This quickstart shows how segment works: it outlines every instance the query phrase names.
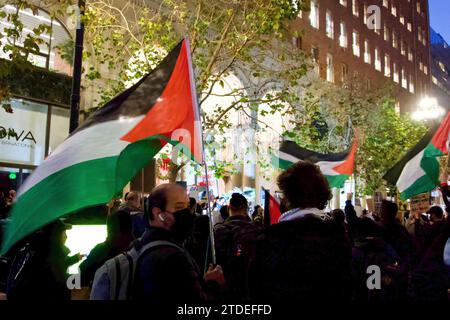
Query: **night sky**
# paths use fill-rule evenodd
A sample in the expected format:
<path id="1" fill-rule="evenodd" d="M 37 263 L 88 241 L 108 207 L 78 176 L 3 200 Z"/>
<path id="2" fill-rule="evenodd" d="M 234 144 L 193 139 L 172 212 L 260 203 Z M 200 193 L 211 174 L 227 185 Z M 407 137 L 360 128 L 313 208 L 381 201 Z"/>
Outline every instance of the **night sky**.
<path id="1" fill-rule="evenodd" d="M 430 20 L 431 27 L 438 33 L 439 33 L 445 38 L 446 42 L 450 44 L 450 0 L 429 0 Z"/>

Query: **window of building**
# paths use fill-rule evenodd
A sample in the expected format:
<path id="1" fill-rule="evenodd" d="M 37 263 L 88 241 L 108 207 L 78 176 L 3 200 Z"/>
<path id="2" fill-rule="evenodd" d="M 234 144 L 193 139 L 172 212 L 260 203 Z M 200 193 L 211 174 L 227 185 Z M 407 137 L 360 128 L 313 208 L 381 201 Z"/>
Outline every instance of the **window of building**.
<path id="1" fill-rule="evenodd" d="M 370 41 L 366 40 L 364 42 L 364 62 L 370 64 L 371 64 L 371 58 L 369 42 Z"/>
<path id="2" fill-rule="evenodd" d="M 319 48 L 313 46 L 311 49 L 311 56 L 314 63 L 314 68 L 317 75 L 320 75 L 319 57 Z"/>
<path id="3" fill-rule="evenodd" d="M 72 38 L 67 30 L 56 18 L 52 17 L 46 12 L 40 9 L 33 11 L 29 9 L 19 9 L 15 6 L 11 5 L 6 5 L 2 7 L 2 11 L 9 15 L 10 14 L 18 12 L 18 18 L 23 25 L 23 30 L 18 39 L 14 44 L 17 47 L 23 47 L 27 34 L 34 34 L 33 30 L 39 26 L 44 25 L 50 27 L 50 33 L 44 32 L 37 37 L 42 42 L 38 44 L 39 49 L 36 54 L 31 54 L 27 57 L 33 65 L 54 71 L 71 75 L 72 73 L 71 61 L 67 61 L 67 58 L 63 58 L 64 55 L 58 47 L 70 48 L 73 44 Z M 2 36 L 0 40 L 0 58 L 6 59 L 10 60 L 10 51 L 3 52 L 5 44 L 14 42 L 8 40 L 5 29 L 13 27 L 13 24 L 8 20 L 8 16 L 0 19 L 0 32 Z"/>
<path id="4" fill-rule="evenodd" d="M 422 41 L 424 46 L 425 46 L 427 45 L 427 41 L 426 32 L 425 30 L 422 30 Z"/>
<path id="5" fill-rule="evenodd" d="M 422 71 L 423 71 L 424 67 L 423 63 L 421 60 L 419 63 L 419 70 Z"/>
<path id="6" fill-rule="evenodd" d="M 407 24 L 407 30 L 411 32 L 412 32 L 412 25 L 409 21 Z"/>
<path id="7" fill-rule="evenodd" d="M 389 0 L 383 0 L 383 6 L 387 8 L 389 7 Z"/>
<path id="8" fill-rule="evenodd" d="M 319 5 L 317 1 L 318 0 L 312 0 L 311 3 L 310 20 L 311 26 L 317 29 L 319 29 Z"/>
<path id="9" fill-rule="evenodd" d="M 326 62 L 327 72 L 326 77 L 327 81 L 332 82 L 334 82 L 333 62 L 333 59 L 331 54 L 327 54 Z"/>
<path id="10" fill-rule="evenodd" d="M 397 35 L 395 31 L 393 31 L 392 34 L 392 45 L 394 48 L 398 48 L 398 42 Z"/>
<path id="11" fill-rule="evenodd" d="M 400 102 L 398 101 L 396 101 L 395 104 L 394 109 L 396 114 L 399 115 L 400 115 L 401 110 L 400 106 Z"/>
<path id="12" fill-rule="evenodd" d="M 399 73 L 398 68 L 396 63 L 394 61 L 393 66 L 393 80 L 397 83 L 399 83 Z"/>
<path id="13" fill-rule="evenodd" d="M 344 83 L 347 81 L 348 77 L 348 67 L 345 63 L 341 64 L 341 82 Z"/>
<path id="14" fill-rule="evenodd" d="M 434 76 L 432 76 L 432 82 L 437 85 L 439 84 L 437 78 Z"/>
<path id="15" fill-rule="evenodd" d="M 418 41 L 421 42 L 422 42 L 422 30 L 420 26 L 418 26 L 418 35 L 417 35 L 418 37 Z"/>
<path id="16" fill-rule="evenodd" d="M 326 16 L 326 33 L 329 38 L 333 39 L 334 37 L 334 24 L 331 12 L 328 10 L 327 9 Z"/>
<path id="17" fill-rule="evenodd" d="M 408 47 L 408 60 L 412 62 L 413 60 L 413 53 L 411 47 Z"/>
<path id="18" fill-rule="evenodd" d="M 302 38 L 300 37 L 292 37 L 292 42 L 293 46 L 299 49 L 302 49 Z"/>
<path id="19" fill-rule="evenodd" d="M 386 24 L 384 26 L 384 40 L 389 42 L 390 40 L 390 31 Z"/>
<path id="20" fill-rule="evenodd" d="M 360 50 L 359 37 L 359 33 L 357 31 L 353 31 L 353 54 L 356 56 L 360 57 Z"/>
<path id="21" fill-rule="evenodd" d="M 347 0 L 340 0 L 340 4 L 344 6 L 347 6 Z"/>
<path id="22" fill-rule="evenodd" d="M 352 0 L 352 9 L 353 15 L 357 16 L 358 18 L 359 14 L 359 5 L 358 0 Z"/>
<path id="23" fill-rule="evenodd" d="M 404 40 L 401 40 L 400 42 L 401 46 L 400 44 L 401 50 L 401 54 L 404 56 L 406 56 L 406 45 Z"/>
<path id="24" fill-rule="evenodd" d="M 428 74 L 428 66 L 424 65 L 423 69 L 424 67 L 424 72 L 427 76 Z"/>
<path id="25" fill-rule="evenodd" d="M 384 63 L 385 68 L 384 73 L 385 76 L 387 77 L 391 77 L 391 66 L 390 57 L 387 53 L 385 56 Z"/>
<path id="26" fill-rule="evenodd" d="M 375 48 L 375 52 L 374 50 L 375 56 L 375 69 L 379 71 L 381 71 L 381 59 L 380 52 L 378 48 Z"/>
<path id="27" fill-rule="evenodd" d="M 421 14 L 421 5 L 419 1 L 417 1 L 416 6 L 417 13 Z"/>
<path id="28" fill-rule="evenodd" d="M 393 16 L 397 16 L 397 8 L 395 3 L 393 2 L 395 1 L 392 1 L 391 8 L 391 13 Z"/>
<path id="29" fill-rule="evenodd" d="M 340 33 L 339 42 L 341 47 L 347 48 L 348 45 L 347 34 L 346 26 L 344 22 L 341 22 L 340 25 Z"/>
<path id="30" fill-rule="evenodd" d="M 445 65 L 440 61 L 438 61 L 439 69 L 440 67 L 441 71 L 445 73 L 446 71 Z"/>
<path id="31" fill-rule="evenodd" d="M 364 24 L 367 24 L 367 19 L 368 19 L 367 15 L 368 15 L 367 9 L 367 5 L 368 4 L 364 3 L 363 14 L 363 20 Z"/>
<path id="32" fill-rule="evenodd" d="M 408 83 L 406 75 L 406 72 L 404 68 L 403 67 L 401 71 L 402 81 L 402 87 L 406 89 L 408 88 Z"/>
<path id="33" fill-rule="evenodd" d="M 403 25 L 405 25 L 405 18 L 402 14 L 400 17 L 400 23 Z"/>
<path id="34" fill-rule="evenodd" d="M 410 74 L 409 85 L 409 91 L 412 93 L 416 92 L 415 91 L 414 82 L 412 74 Z"/>

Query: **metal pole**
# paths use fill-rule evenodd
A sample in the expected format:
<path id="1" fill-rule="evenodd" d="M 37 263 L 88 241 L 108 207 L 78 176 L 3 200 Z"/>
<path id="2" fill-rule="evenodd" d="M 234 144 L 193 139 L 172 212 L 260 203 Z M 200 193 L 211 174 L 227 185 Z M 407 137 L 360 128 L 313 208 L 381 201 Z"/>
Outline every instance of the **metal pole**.
<path id="1" fill-rule="evenodd" d="M 205 153 L 203 148 L 203 155 L 205 171 L 205 175 L 207 191 L 206 190 L 207 196 L 207 212 L 209 217 L 210 225 L 210 239 L 212 258 L 212 264 L 216 266 L 216 262 L 215 243 L 213 225 L 211 208 L 210 207 L 210 199 L 209 186 L 208 171 L 207 167 Z"/>
<path id="2" fill-rule="evenodd" d="M 78 127 L 79 121 L 80 99 L 81 82 L 82 70 L 82 55 L 83 51 L 84 31 L 84 24 L 82 20 L 82 16 L 84 15 L 85 0 L 78 0 L 78 6 L 80 11 L 79 21 L 79 25 L 77 26 L 74 53 L 73 77 L 72 86 L 71 100 L 70 111 L 70 122 L 69 133 L 71 133 Z"/>

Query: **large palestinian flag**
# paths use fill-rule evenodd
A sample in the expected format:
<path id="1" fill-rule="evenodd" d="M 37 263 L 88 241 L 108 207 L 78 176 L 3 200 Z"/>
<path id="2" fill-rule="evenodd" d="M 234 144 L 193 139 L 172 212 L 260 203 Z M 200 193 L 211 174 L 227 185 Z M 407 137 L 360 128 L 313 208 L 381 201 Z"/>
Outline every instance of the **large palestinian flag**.
<path id="1" fill-rule="evenodd" d="M 437 158 L 448 153 L 448 146 L 450 126 L 450 112 L 440 125 L 436 125 L 430 129 L 424 137 L 391 169 L 385 174 L 384 179 L 394 184 L 398 187 L 402 199 L 408 199 L 414 196 L 434 189 L 439 183 L 439 163 Z"/>
<path id="2" fill-rule="evenodd" d="M 344 186 L 344 182 L 353 174 L 357 145 L 357 140 L 355 140 L 352 146 L 348 151 L 340 153 L 335 153 L 323 154 L 306 149 L 301 147 L 294 142 L 285 140 L 282 143 L 279 150 L 279 167 L 282 169 L 287 169 L 295 163 L 299 161 L 309 161 L 314 163 L 320 167 L 321 171 L 327 179 L 331 188 L 341 188 Z"/>
<path id="3" fill-rule="evenodd" d="M 188 41 L 184 40 L 171 51 L 158 67 L 133 86 L 114 98 L 90 117 L 55 150 L 33 173 L 19 190 L 17 200 L 12 209 L 11 222 L 8 226 L 2 249 L 3 255 L 14 243 L 55 219 L 86 207 L 105 203 L 121 191 L 124 187 L 159 151 L 168 142 L 176 144 L 180 141 L 198 162 L 202 162 L 202 143 L 198 107 Z"/>

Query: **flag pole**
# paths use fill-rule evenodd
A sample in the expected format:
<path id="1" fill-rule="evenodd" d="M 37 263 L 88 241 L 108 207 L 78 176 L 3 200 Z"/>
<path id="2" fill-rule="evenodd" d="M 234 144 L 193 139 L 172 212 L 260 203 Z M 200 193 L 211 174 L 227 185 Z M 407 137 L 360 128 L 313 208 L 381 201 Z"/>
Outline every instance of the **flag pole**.
<path id="1" fill-rule="evenodd" d="M 207 187 L 206 195 L 207 193 L 207 212 L 209 217 L 210 227 L 210 245 L 212 256 L 212 264 L 216 266 L 216 262 L 215 243 L 213 225 L 211 208 L 210 207 L 210 199 L 209 186 L 208 171 L 207 167 L 205 153 L 203 148 L 203 156 L 205 171 L 206 189 Z M 202 144 L 203 142 L 203 137 L 202 139 Z"/>
<path id="2" fill-rule="evenodd" d="M 209 239 L 210 237 L 209 243 L 210 249 L 211 247 L 212 264 L 216 266 L 216 260 L 215 243 L 213 226 L 212 215 L 210 204 L 209 182 L 208 175 L 208 170 L 206 160 L 203 132 L 200 132 L 200 136 L 202 149 L 202 155 L 201 153 L 202 160 L 202 164 L 205 168 L 205 172 L 207 203 L 206 207 L 209 220 L 210 232 Z M 189 66 L 189 70 L 191 82 L 191 89 L 193 102 L 195 107 L 194 110 L 196 114 L 196 118 L 200 123 L 200 130 L 202 130 L 199 106 L 198 101 L 195 78 L 193 72 L 193 66 L 191 56 L 191 51 L 190 42 L 186 36 L 184 39 L 186 46 L 186 50 L 188 51 L 187 58 Z M 206 261 L 208 258 L 206 255 Z M 194 134 L 194 139 L 196 138 Z"/>

